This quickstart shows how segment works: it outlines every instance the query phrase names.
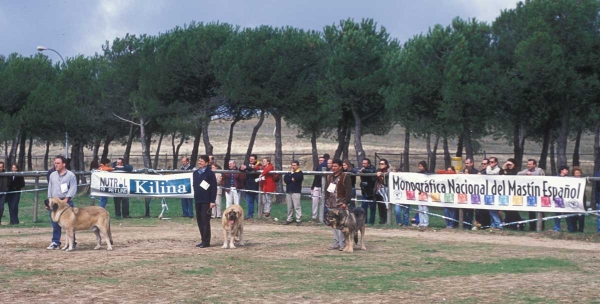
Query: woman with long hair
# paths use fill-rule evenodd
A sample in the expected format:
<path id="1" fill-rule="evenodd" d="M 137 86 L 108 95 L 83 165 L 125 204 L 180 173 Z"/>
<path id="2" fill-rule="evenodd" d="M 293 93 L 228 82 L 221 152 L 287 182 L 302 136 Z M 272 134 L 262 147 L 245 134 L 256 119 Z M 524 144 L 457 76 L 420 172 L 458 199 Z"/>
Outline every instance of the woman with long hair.
<path id="1" fill-rule="evenodd" d="M 342 170 L 343 168 L 342 172 L 351 173 L 358 173 L 358 169 L 354 167 L 352 163 L 348 160 L 347 159 L 343 161 Z M 358 176 L 352 175 L 351 174 L 352 194 L 352 199 L 357 199 L 356 198 L 356 177 Z M 356 202 L 353 200 L 351 200 L 349 204 L 349 210 L 353 210 L 356 206 Z"/>
<path id="2" fill-rule="evenodd" d="M 429 226 L 429 222 L 428 207 L 425 205 L 418 205 L 419 215 L 419 228 L 425 228 Z M 421 160 L 418 164 L 418 173 L 425 174 L 429 173 L 428 172 L 428 167 L 426 162 Z"/>
<path id="3" fill-rule="evenodd" d="M 389 173 L 390 169 L 389 162 L 385 159 L 379 159 L 379 164 L 377 172 L 377 177 L 375 189 L 375 199 L 377 203 L 379 214 L 380 224 L 387 224 L 387 210 L 389 202 L 388 202 L 388 195 L 384 195 L 386 194 L 379 191 L 387 191 L 387 187 L 388 183 L 387 178 L 388 178 L 387 174 Z"/>
<path id="4" fill-rule="evenodd" d="M 19 224 L 18 213 L 18 206 L 20 201 L 21 189 L 25 186 L 24 177 L 22 176 L 11 176 L 9 184 L 8 189 L 10 193 L 7 194 L 6 199 L 8 203 L 9 210 L 10 220 L 9 224 L 14 225 Z M 13 164 L 11 170 L 13 173 L 21 171 L 17 164 Z"/>

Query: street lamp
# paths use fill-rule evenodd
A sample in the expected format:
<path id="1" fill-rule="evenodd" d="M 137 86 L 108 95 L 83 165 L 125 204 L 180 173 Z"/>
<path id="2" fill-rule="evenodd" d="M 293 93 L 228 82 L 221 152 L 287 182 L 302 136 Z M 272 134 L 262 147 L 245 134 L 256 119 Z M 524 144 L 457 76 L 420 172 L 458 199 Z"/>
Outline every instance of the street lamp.
<path id="1" fill-rule="evenodd" d="M 41 52 L 46 50 L 55 52 L 61 59 L 62 61 L 68 69 L 68 65 L 67 63 L 59 52 L 53 49 L 45 47 L 46 46 L 37 46 L 37 51 Z M 69 155 L 68 148 L 69 144 L 68 143 L 68 132 L 65 132 L 65 158 L 67 158 L 68 160 Z"/>

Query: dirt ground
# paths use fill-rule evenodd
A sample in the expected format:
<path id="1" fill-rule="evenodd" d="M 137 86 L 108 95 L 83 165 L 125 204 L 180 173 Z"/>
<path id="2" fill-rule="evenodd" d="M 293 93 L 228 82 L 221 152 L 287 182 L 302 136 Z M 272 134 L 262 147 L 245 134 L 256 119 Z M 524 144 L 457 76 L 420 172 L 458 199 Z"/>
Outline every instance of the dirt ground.
<path id="1" fill-rule="evenodd" d="M 327 250 L 331 237 L 331 230 L 319 224 L 310 223 L 299 227 L 278 225 L 269 222 L 251 221 L 246 223 L 245 232 L 246 246 L 231 250 L 222 249 L 222 231 L 215 219 L 212 223 L 212 248 L 200 249 L 194 246 L 200 241 L 197 226 L 191 221 L 157 221 L 155 225 L 140 226 L 130 221 L 113 222 L 114 251 L 94 250 L 95 240 L 91 232 L 79 232 L 77 250 L 69 253 L 57 250 L 46 250 L 51 234 L 50 227 L 24 228 L 3 226 L 0 231 L 0 298 L 15 303 L 50 302 L 84 303 L 171 303 L 220 302 L 285 303 L 351 303 L 448 302 L 452 303 L 561 302 L 595 302 L 600 298 L 600 275 L 597 268 L 600 257 L 600 243 L 551 239 L 543 235 L 515 236 L 493 232 L 464 232 L 451 230 L 379 229 L 367 228 L 366 250 L 347 253 Z M 377 283 L 366 283 L 365 292 L 344 291 L 303 288 L 303 284 L 310 286 L 311 280 L 337 273 L 335 269 L 352 268 L 362 264 L 385 266 L 389 262 L 391 268 L 407 266 L 408 270 L 418 269 L 426 272 L 438 258 L 451 262 L 479 262 L 503 257 L 542 259 L 549 257 L 569 261 L 573 266 L 545 271 L 483 274 L 408 277 L 407 282 L 393 281 L 391 286 L 379 288 Z M 347 278 L 342 271 L 328 279 L 353 282 L 356 278 Z M 301 269 L 296 265 L 288 265 L 289 260 L 314 265 L 314 269 Z M 319 269 L 319 263 L 325 260 L 332 269 Z M 413 286 L 407 290 L 402 284 Z"/>

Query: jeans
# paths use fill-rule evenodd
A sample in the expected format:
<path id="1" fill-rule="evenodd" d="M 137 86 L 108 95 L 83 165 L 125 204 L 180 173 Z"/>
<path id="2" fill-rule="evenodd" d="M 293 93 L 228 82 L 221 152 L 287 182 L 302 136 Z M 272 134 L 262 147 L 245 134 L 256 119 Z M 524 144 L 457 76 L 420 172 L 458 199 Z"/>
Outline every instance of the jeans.
<path id="1" fill-rule="evenodd" d="M 396 204 L 394 208 L 395 208 L 395 212 L 396 222 L 397 224 L 401 224 L 405 226 L 409 226 L 409 211 L 410 213 L 409 206 Z"/>
<path id="2" fill-rule="evenodd" d="M 444 208 L 444 216 L 448 218 L 455 219 L 456 219 L 456 209 L 452 208 Z M 453 228 L 455 227 L 457 223 L 454 221 L 449 219 L 445 219 L 446 225 L 446 227 L 450 227 Z"/>
<path id="3" fill-rule="evenodd" d="M 8 203 L 10 219 L 10 223 L 13 224 L 19 224 L 18 213 L 18 207 L 21 193 L 10 193 L 6 195 L 6 199 Z"/>
<path id="4" fill-rule="evenodd" d="M 489 212 L 491 219 L 491 223 L 490 227 L 493 228 L 502 229 L 501 224 L 501 220 L 497 210 L 489 210 Z"/>
<path id="5" fill-rule="evenodd" d="M 373 200 L 373 198 L 368 198 L 363 195 L 361 200 L 364 200 L 361 205 L 364 210 L 365 210 L 365 219 L 367 219 L 367 224 L 374 224 L 376 208 L 376 204 Z M 370 214 L 369 212 L 370 209 Z"/>
<path id="6" fill-rule="evenodd" d="M 428 227 L 429 225 L 429 221 L 428 206 L 424 205 L 418 205 L 419 215 L 419 220 L 418 225 L 424 227 Z"/>
<path id="7" fill-rule="evenodd" d="M 599 215 L 597 218 L 597 233 L 600 233 L 600 218 L 600 213 L 595 213 L 598 215 Z M 597 204 L 597 210 L 600 210 L 600 202 L 598 203 Z"/>
<path id="8" fill-rule="evenodd" d="M 553 230 L 557 232 L 559 232 L 561 228 L 561 219 L 559 218 L 555 218 L 554 221 L 554 225 Z M 557 215 L 562 215 L 562 213 L 557 213 L 554 215 L 559 216 Z M 569 222 L 567 218 L 567 223 Z"/>
<path id="9" fill-rule="evenodd" d="M 108 197 L 104 196 L 100 196 L 102 197 L 99 197 L 99 206 L 103 208 L 106 208 L 106 206 L 108 202 Z"/>
<path id="10" fill-rule="evenodd" d="M 248 210 L 247 217 L 252 218 L 254 214 L 254 206 L 255 202 L 258 202 L 258 193 L 254 193 L 248 192 L 246 194 L 246 201 L 248 206 Z"/>
<path id="11" fill-rule="evenodd" d="M 50 220 L 53 229 L 52 236 L 52 242 L 58 244 L 60 247 L 61 243 L 60 241 L 61 237 L 61 229 L 62 229 L 60 225 L 52 220 L 52 214 L 49 210 Z M 68 204 L 72 207 L 74 207 L 74 204 L 72 200 L 69 200 Z M 75 243 L 75 234 L 74 232 L 73 239 L 73 243 Z"/>
<path id="12" fill-rule="evenodd" d="M 464 224 L 463 228 L 466 229 L 470 229 L 474 226 L 472 226 L 474 217 L 473 218 L 474 213 L 474 209 L 463 209 L 463 218 L 464 222 L 469 223 L 469 225 L 465 224 Z"/>
<path id="13" fill-rule="evenodd" d="M 181 198 L 182 212 L 182 216 L 184 217 L 188 217 L 193 218 L 194 214 L 194 202 L 193 198 L 183 198 L 182 200 Z"/>

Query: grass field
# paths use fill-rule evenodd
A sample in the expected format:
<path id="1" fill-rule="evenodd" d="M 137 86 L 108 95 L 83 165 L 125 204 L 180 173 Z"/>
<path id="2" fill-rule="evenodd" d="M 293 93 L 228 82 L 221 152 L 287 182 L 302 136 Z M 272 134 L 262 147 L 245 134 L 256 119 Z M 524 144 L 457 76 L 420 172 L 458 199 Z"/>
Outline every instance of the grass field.
<path id="1" fill-rule="evenodd" d="M 25 194 L 21 203 L 21 224 L 17 226 L 1 226 L 0 233 L 0 298 L 14 302 L 61 302 L 110 303 L 125 302 L 148 303 L 236 303 L 241 302 L 264 303 L 402 303 L 406 302 L 489 303 L 535 303 L 582 302 L 597 303 L 600 296 L 600 276 L 597 268 L 600 249 L 600 239 L 595 232 L 594 218 L 588 217 L 584 234 L 474 231 L 446 230 L 441 219 L 431 218 L 431 229 L 422 232 L 412 228 L 400 228 L 376 225 L 367 228 L 365 244 L 368 250 L 349 253 L 327 250 L 332 238 L 331 228 L 315 223 L 306 223 L 301 227 L 280 225 L 285 213 L 284 205 L 274 205 L 272 216 L 281 220 L 277 223 L 270 219 L 246 221 L 244 238 L 247 245 L 231 250 L 221 249 L 222 235 L 219 220 L 212 221 L 212 247 L 198 250 L 199 234 L 195 220 L 182 218 L 179 200 L 168 200 L 169 210 L 164 214 L 172 220 L 160 220 L 156 218 L 161 209 L 159 200 L 153 200 L 151 207 L 152 218 L 143 218 L 144 208 L 142 200 L 131 199 L 131 219 L 111 221 L 115 251 L 93 250 L 96 241 L 92 232 L 77 233 L 78 246 L 75 252 L 51 251 L 44 249 L 50 243 L 51 231 L 48 215 L 43 210 L 37 223 L 32 223 L 32 194 Z M 85 195 L 75 199 L 76 206 L 88 205 L 90 201 Z M 303 212 L 310 215 L 310 202 L 303 199 Z M 111 199 L 107 208 L 114 216 L 114 207 Z"/>

